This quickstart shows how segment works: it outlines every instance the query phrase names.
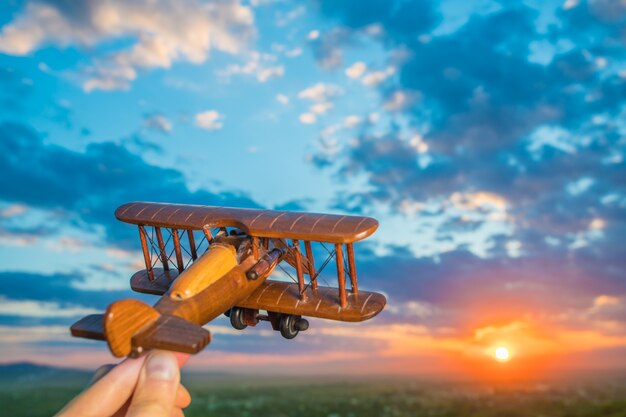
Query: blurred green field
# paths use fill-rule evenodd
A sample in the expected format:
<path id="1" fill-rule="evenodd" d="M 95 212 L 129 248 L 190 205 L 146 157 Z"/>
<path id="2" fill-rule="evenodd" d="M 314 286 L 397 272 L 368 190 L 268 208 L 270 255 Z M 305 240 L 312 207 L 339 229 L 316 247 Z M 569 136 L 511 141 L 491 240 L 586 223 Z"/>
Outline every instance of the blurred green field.
<path id="1" fill-rule="evenodd" d="M 193 402 L 185 412 L 186 416 L 274 416 L 373 417 L 396 416 L 435 416 L 504 417 L 530 416 L 539 417 L 626 417 L 626 378 L 612 377 L 563 381 L 551 383 L 528 383 L 504 386 L 463 382 L 451 382 L 388 378 L 382 380 L 350 378 L 337 378 L 249 377 L 195 373 L 186 373 L 183 381 L 192 394 Z M 91 375 L 85 372 L 42 368 L 30 373 L 14 369 L 3 372 L 0 378 L 0 414 L 4 416 L 51 416 L 84 387 Z"/>

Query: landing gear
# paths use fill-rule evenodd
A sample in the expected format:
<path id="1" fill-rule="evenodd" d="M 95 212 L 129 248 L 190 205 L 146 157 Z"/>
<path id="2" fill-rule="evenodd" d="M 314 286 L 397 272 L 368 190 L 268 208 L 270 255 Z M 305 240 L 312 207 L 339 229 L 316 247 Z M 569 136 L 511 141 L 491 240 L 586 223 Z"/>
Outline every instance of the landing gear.
<path id="1" fill-rule="evenodd" d="M 268 311 L 267 315 L 259 314 L 258 310 L 237 307 L 233 307 L 223 314 L 228 317 L 233 328 L 241 331 L 249 326 L 254 326 L 260 321 L 268 321 L 271 323 L 273 330 L 279 331 L 282 336 L 287 339 L 292 339 L 296 337 L 300 331 L 306 331 L 309 327 L 309 322 L 305 319 L 298 315 L 283 314 L 275 312 Z"/>
<path id="2" fill-rule="evenodd" d="M 245 319 L 245 309 L 238 307 L 232 307 L 228 315 L 232 327 L 238 330 L 244 330 L 247 326 Z"/>
<path id="3" fill-rule="evenodd" d="M 287 339 L 292 339 L 296 337 L 300 331 L 304 331 L 308 329 L 309 325 L 308 321 L 304 319 L 299 316 L 289 315 L 282 315 L 280 320 L 279 329 L 282 336 Z"/>

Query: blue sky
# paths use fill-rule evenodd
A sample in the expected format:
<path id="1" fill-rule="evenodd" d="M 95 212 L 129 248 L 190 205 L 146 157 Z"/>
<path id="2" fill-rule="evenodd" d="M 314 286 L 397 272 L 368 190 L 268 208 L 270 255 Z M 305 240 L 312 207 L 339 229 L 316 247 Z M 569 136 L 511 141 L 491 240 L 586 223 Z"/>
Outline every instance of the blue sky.
<path id="1" fill-rule="evenodd" d="M 509 343 L 518 358 L 567 368 L 587 354 L 603 366 L 622 362 L 626 353 L 626 273 L 624 268 L 625 192 L 626 3 L 620 0 L 562 1 L 253 1 L 5 1 L 0 7 L 0 173 L 4 179 L 0 192 L 0 351 L 6 361 L 26 359 L 89 366 L 108 359 L 104 345 L 69 339 L 66 327 L 84 313 L 101 310 L 114 299 L 131 296 L 127 279 L 142 263 L 135 228 L 115 222 L 113 211 L 119 204 L 136 200 L 351 213 L 376 217 L 382 224 L 377 234 L 356 247 L 363 288 L 384 291 L 390 306 L 378 319 L 355 327 L 315 321 L 310 334 L 289 345 L 265 329 L 233 334 L 222 319 L 210 328 L 217 334 L 211 348 L 196 359 L 199 366 L 242 368 L 254 358 L 259 370 L 270 369 L 282 358 L 310 363 L 311 370 L 355 369 L 375 356 L 380 359 L 380 372 L 399 363 L 412 364 L 401 371 L 420 372 L 427 362 L 434 372 L 459 369 L 459 361 L 477 363 L 498 343 Z M 352 353 L 351 341 L 358 337 L 363 347 Z"/>

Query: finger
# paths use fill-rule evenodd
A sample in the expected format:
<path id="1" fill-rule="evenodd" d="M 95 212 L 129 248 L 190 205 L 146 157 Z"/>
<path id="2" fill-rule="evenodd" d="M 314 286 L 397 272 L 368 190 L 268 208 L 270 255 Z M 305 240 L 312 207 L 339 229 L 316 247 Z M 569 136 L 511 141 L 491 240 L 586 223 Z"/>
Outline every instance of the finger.
<path id="1" fill-rule="evenodd" d="M 187 407 L 191 402 L 191 396 L 183 385 L 179 385 L 174 406 L 174 411 L 172 415 L 181 415 L 180 413 L 176 413 L 176 409 L 182 409 Z M 129 408 L 131 403 L 131 399 L 130 399 L 111 417 L 125 417 Z"/>
<path id="2" fill-rule="evenodd" d="M 188 360 L 190 357 L 190 355 L 185 353 L 176 352 L 172 352 L 176 357 L 177 359 L 179 368 L 182 368 Z"/>
<path id="3" fill-rule="evenodd" d="M 180 384 L 178 389 L 176 398 L 175 403 L 175 407 L 182 408 L 188 407 L 191 402 L 191 397 L 189 393 L 184 386 Z M 131 402 L 130 397 L 126 402 L 112 417 L 125 417 Z M 190 355 L 174 352 L 173 352 L 177 359 L 180 367 L 186 362 Z"/>
<path id="4" fill-rule="evenodd" d="M 63 408 L 56 416 L 71 417 L 75 416 L 88 417 L 107 417 L 113 415 L 126 401 L 131 395 L 134 389 L 144 362 L 146 358 L 131 359 L 129 358 L 124 360 Z M 95 408 L 94 404 L 99 404 Z"/>
<path id="5" fill-rule="evenodd" d="M 170 417 L 173 411 L 180 380 L 180 374 L 177 357 L 170 352 L 156 350 L 149 353 L 142 368 L 132 400 L 127 413 L 127 417 Z"/>
<path id="6" fill-rule="evenodd" d="M 105 364 L 98 368 L 95 372 L 92 378 L 88 384 L 88 386 L 90 386 L 94 384 L 103 377 L 111 371 L 115 366 L 114 364 Z"/>
<path id="7" fill-rule="evenodd" d="M 178 389 L 175 402 L 175 406 L 180 408 L 183 409 L 189 406 L 191 402 L 191 397 L 187 389 L 181 384 Z"/>

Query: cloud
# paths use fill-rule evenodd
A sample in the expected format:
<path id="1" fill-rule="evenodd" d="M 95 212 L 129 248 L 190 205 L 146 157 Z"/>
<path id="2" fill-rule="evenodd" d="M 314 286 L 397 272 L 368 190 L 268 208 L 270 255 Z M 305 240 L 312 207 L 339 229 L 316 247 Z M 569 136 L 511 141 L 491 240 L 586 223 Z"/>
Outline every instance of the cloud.
<path id="1" fill-rule="evenodd" d="M 275 22 L 278 27 L 285 26 L 298 19 L 302 17 L 306 12 L 306 8 L 304 5 L 300 5 L 290 10 L 285 12 L 279 11 L 277 13 L 276 20 Z"/>
<path id="2" fill-rule="evenodd" d="M 317 120 L 317 118 L 315 114 L 313 113 L 304 113 L 299 116 L 299 118 L 300 122 L 304 124 L 312 124 L 316 122 Z"/>
<path id="3" fill-rule="evenodd" d="M 253 16 L 251 10 L 234 0 L 208 4 L 193 0 L 161 0 L 157 2 L 146 0 L 131 2 L 116 0 L 104 2 L 89 0 L 78 5 L 62 3 L 29 1 L 15 18 L 3 27 L 0 33 L 0 51 L 14 55 L 26 55 L 46 45 L 53 44 L 65 47 L 76 45 L 85 48 L 96 48 L 105 43 L 122 39 L 133 39 L 131 43 L 120 47 L 115 52 L 104 55 L 97 54 L 95 61 L 85 69 L 84 91 L 122 89 L 127 89 L 136 77 L 138 69 L 168 68 L 178 61 L 201 63 L 205 61 L 213 49 L 233 54 L 240 52 L 254 35 Z"/>
<path id="4" fill-rule="evenodd" d="M 1 209 L 0 210 L 0 217 L 3 218 L 11 218 L 20 215 L 24 213 L 29 209 L 25 206 L 20 204 L 11 204 L 13 205 L 8 205 L 8 206 Z"/>
<path id="5" fill-rule="evenodd" d="M 321 33 L 317 30 L 313 30 L 308 33 L 307 38 L 309 40 L 314 40 L 319 38 L 320 34 Z"/>
<path id="6" fill-rule="evenodd" d="M 372 249 L 380 258 L 357 255 L 361 287 L 385 291 L 393 317 L 382 314 L 377 321 L 417 323 L 431 335 L 443 327 L 456 336 L 452 341 L 461 351 L 469 346 L 457 338 L 464 337 L 483 351 L 497 338 L 515 338 L 531 351 L 556 350 L 565 342 L 573 348 L 598 349 L 624 345 L 623 302 L 626 291 L 623 237 L 626 232 L 625 124 L 618 120 L 625 115 L 626 80 L 618 74 L 624 61 L 623 11 L 589 3 L 554 11 L 558 24 L 551 25 L 547 34 L 537 28 L 538 10 L 520 4 L 471 15 L 465 24 L 445 34 L 432 32 L 440 18 L 430 2 L 380 3 L 321 2 L 320 10 L 354 35 L 377 20 L 381 25 L 380 42 L 390 52 L 388 77 L 370 83 L 379 91 L 383 117 L 374 123 L 362 122 L 356 138 L 322 138 L 319 152 L 310 160 L 327 169 L 347 187 L 337 196 L 336 208 L 383 217 L 377 237 L 390 236 L 386 256 L 375 244 Z M 543 40 L 554 47 L 550 59 L 539 63 L 529 59 L 531 44 Z M 418 22 L 408 22 L 402 8 L 426 7 Z M 392 56 L 393 50 L 403 50 L 402 60 Z M 393 268 L 393 279 L 379 280 Z M 430 242 L 416 250 L 416 241 Z M 416 338 L 413 349 L 426 340 Z M 361 81 L 374 72 L 363 72 Z M 569 48 L 556 47 L 568 41 Z M 413 235 L 400 242 L 402 234 Z"/>
<path id="7" fill-rule="evenodd" d="M 224 115 L 214 110 L 208 110 L 203 112 L 202 112 L 195 115 L 195 124 L 202 129 L 212 131 L 218 130 L 223 127 L 223 123 Z"/>
<path id="8" fill-rule="evenodd" d="M 270 54 L 262 54 L 258 52 L 251 52 L 246 63 L 242 65 L 236 64 L 229 65 L 223 70 L 218 73 L 226 78 L 236 74 L 241 74 L 254 76 L 260 83 L 264 83 L 272 79 L 279 78 L 283 76 L 285 72 L 284 65 L 276 65 L 277 57 Z"/>
<path id="9" fill-rule="evenodd" d="M 277 94 L 276 96 L 276 100 L 280 103 L 284 105 L 288 105 L 290 100 L 289 101 L 289 97 L 283 94 Z"/>
<path id="10" fill-rule="evenodd" d="M 355 127 L 361 123 L 362 119 L 358 116 L 354 115 L 349 115 L 351 116 L 347 116 L 344 120 L 344 125 L 349 128 L 351 128 Z"/>
<path id="11" fill-rule="evenodd" d="M 550 62 L 539 64 L 528 59 L 530 43 L 545 37 L 535 27 L 537 11 L 527 6 L 513 7 L 471 16 L 466 23 L 450 33 L 434 36 L 430 33 L 440 19 L 435 8 L 427 2 L 392 7 L 388 5 L 321 2 L 320 10 L 343 23 L 343 29 L 355 33 L 376 21 L 382 26 L 381 39 L 388 48 L 405 50 L 402 61 L 391 57 L 394 76 L 379 85 L 383 109 L 408 119 L 407 127 L 392 125 L 382 135 L 378 126 L 362 131 L 353 146 L 337 145 L 342 152 L 330 158 L 321 153 L 312 159 L 321 166 L 331 165 L 342 178 L 366 177 L 373 190 L 363 195 L 362 206 L 369 207 L 376 203 L 389 204 L 396 209 L 407 202 L 424 203 L 438 199 L 442 201 L 457 192 L 462 194 L 487 193 L 500 196 L 506 200 L 515 226 L 515 238 L 529 255 L 542 248 L 538 234 L 548 234 L 570 244 L 583 236 L 588 243 L 587 225 L 595 218 L 611 218 L 613 227 L 625 227 L 618 205 L 601 203 L 603 197 L 626 193 L 616 168 L 623 164 L 624 143 L 618 139 L 626 130 L 623 123 L 612 123 L 603 117 L 618 118 L 624 113 L 623 95 L 619 99 L 615 92 L 626 92 L 626 83 L 610 65 L 597 66 L 598 56 L 609 62 L 623 62 L 623 57 L 615 45 L 622 44 L 618 20 L 607 19 L 608 6 L 602 1 L 594 6 L 555 10 L 562 26 L 552 27 L 549 43 L 571 38 L 575 42 L 570 49 L 556 51 Z M 402 8 L 421 8 L 420 20 L 411 24 L 404 20 Z M 567 191 L 579 178 L 588 178 L 590 185 L 575 196 Z M 611 40 L 590 51 L 592 40 L 598 36 Z M 610 244 L 610 236 L 603 234 L 602 244 Z M 425 34 L 429 36 L 428 43 L 419 38 Z M 522 39 L 512 33 L 526 33 Z M 624 16 L 621 11 L 613 12 L 614 16 Z"/>
<path id="12" fill-rule="evenodd" d="M 369 72 L 363 76 L 361 80 L 364 86 L 377 86 L 383 82 L 388 78 L 396 73 L 396 68 L 392 66 L 388 66 L 385 70 L 379 71 L 373 71 Z"/>
<path id="13" fill-rule="evenodd" d="M 355 79 L 357 79 L 361 77 L 365 72 L 367 68 L 366 64 L 364 62 L 358 61 L 357 61 L 345 70 L 346 75 L 350 78 Z"/>
<path id="14" fill-rule="evenodd" d="M 311 45 L 316 62 L 323 68 L 330 69 L 338 68 L 343 63 L 343 53 L 341 48 L 348 40 L 351 33 L 340 28 L 336 28 L 322 34 L 317 31 L 313 31 L 309 33 L 308 38 Z"/>
<path id="15" fill-rule="evenodd" d="M 169 134 L 172 130 L 172 124 L 170 120 L 162 114 L 158 113 L 152 113 L 144 116 L 144 127 L 148 129 L 156 131 L 165 134 Z"/>
<path id="16" fill-rule="evenodd" d="M 0 339 L 5 345 L 12 344 L 37 343 L 55 341 L 67 341 L 70 339 L 70 335 L 67 326 L 30 326 L 26 327 L 18 326 L 8 326 L 0 325 Z"/>
<path id="17" fill-rule="evenodd" d="M 112 214 L 117 206 L 130 201 L 158 201 L 210 205 L 250 207 L 258 207 L 257 203 L 240 193 L 227 191 L 211 192 L 206 190 L 190 191 L 181 172 L 174 169 L 160 167 L 150 164 L 121 145 L 110 142 L 88 144 L 84 152 L 76 152 L 57 145 L 45 144 L 38 133 L 20 124 L 1 124 L 0 129 L 0 175 L 7 181 L 0 191 L 0 199 L 11 204 L 20 204 L 46 211 L 55 211 L 57 219 L 77 225 L 89 232 L 96 227 L 104 227 L 105 236 L 110 243 L 124 247 L 136 247 L 136 230 L 115 220 Z M 23 160 L 30 160 L 32 164 L 23 164 Z"/>
<path id="18" fill-rule="evenodd" d="M 299 92 L 298 95 L 299 99 L 308 100 L 316 102 L 325 102 L 343 93 L 343 90 L 339 87 L 335 85 L 322 83 L 320 82 Z"/>
<path id="19" fill-rule="evenodd" d="M 43 274 L 13 271 L 0 272 L 0 296 L 16 302 L 29 301 L 46 302 L 60 304 L 67 303 L 77 305 L 85 305 L 90 308 L 105 308 L 108 304 L 116 299 L 132 294 L 126 284 L 123 290 L 104 290 L 100 288 L 88 289 L 83 285 L 86 279 L 84 275 L 76 273 L 66 274 L 61 273 L 49 274 Z"/>
<path id="20" fill-rule="evenodd" d="M 390 94 L 386 101 L 383 104 L 383 108 L 388 111 L 399 111 L 404 109 L 410 106 L 416 99 L 419 95 L 418 93 L 409 91 L 397 90 Z"/>
<path id="21" fill-rule="evenodd" d="M 0 316 L 18 316 L 44 318 L 67 318 L 85 316 L 83 315 L 99 313 L 97 310 L 81 306 L 71 305 L 66 305 L 62 306 L 58 303 L 27 300 L 22 300 L 18 301 L 8 299 L 4 297 L 0 297 Z"/>
<path id="22" fill-rule="evenodd" d="M 335 85 L 322 83 L 320 82 L 299 92 L 297 97 L 302 100 L 306 100 L 312 102 L 308 112 L 301 114 L 299 118 L 300 121 L 305 124 L 311 124 L 316 122 L 319 114 L 320 115 L 324 114 L 334 107 L 332 100 L 343 93 L 343 89 Z"/>

